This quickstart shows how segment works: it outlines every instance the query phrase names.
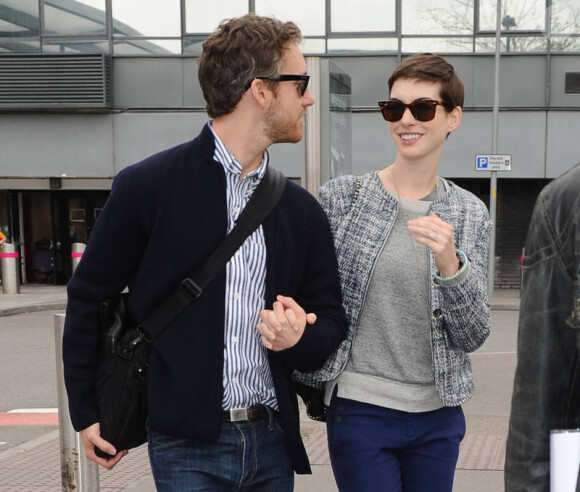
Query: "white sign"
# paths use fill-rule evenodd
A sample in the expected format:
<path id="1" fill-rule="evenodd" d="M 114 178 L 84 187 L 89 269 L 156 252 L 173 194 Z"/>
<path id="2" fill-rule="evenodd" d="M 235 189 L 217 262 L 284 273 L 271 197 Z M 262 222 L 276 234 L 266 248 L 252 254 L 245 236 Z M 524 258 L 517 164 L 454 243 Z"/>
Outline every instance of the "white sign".
<path id="1" fill-rule="evenodd" d="M 476 167 L 476 171 L 511 171 L 511 155 L 507 155 L 493 154 L 484 155 L 478 154 L 475 160 Z"/>

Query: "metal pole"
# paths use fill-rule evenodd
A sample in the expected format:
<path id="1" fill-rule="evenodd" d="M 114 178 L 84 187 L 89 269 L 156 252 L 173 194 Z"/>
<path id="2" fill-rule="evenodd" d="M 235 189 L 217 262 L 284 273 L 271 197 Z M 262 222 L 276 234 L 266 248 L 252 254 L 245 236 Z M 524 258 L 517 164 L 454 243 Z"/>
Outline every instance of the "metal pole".
<path id="1" fill-rule="evenodd" d="M 20 291 L 20 284 L 18 275 L 19 265 L 19 254 L 16 246 L 17 245 L 5 242 L 0 248 L 0 252 L 2 275 L 2 290 L 4 294 L 18 294 Z"/>
<path id="2" fill-rule="evenodd" d="M 499 84 L 500 62 L 501 28 L 501 0 L 497 0 L 496 39 L 495 64 L 494 98 L 493 111 L 492 138 L 492 154 L 498 154 L 498 128 L 499 106 Z M 496 220 L 497 212 L 497 171 L 491 171 L 490 190 L 490 216 L 493 223 L 491 230 L 488 269 L 488 295 L 491 299 L 494 291 L 495 265 Z"/>
<path id="3" fill-rule="evenodd" d="M 320 69 L 320 57 L 307 57 L 306 62 L 311 79 L 309 88 L 316 102 L 308 110 L 305 117 L 306 130 L 304 135 L 306 152 L 305 155 L 306 160 L 305 175 L 305 188 L 316 196 L 321 183 L 321 163 L 320 132 L 321 116 Z"/>
<path id="4" fill-rule="evenodd" d="M 64 382 L 62 355 L 62 338 L 64 329 L 65 313 L 54 313 L 55 335 L 57 389 L 60 443 L 61 479 L 63 492 L 99 492 L 99 472 L 97 464 L 87 459 L 84 452 L 80 436 L 72 427 Z"/>

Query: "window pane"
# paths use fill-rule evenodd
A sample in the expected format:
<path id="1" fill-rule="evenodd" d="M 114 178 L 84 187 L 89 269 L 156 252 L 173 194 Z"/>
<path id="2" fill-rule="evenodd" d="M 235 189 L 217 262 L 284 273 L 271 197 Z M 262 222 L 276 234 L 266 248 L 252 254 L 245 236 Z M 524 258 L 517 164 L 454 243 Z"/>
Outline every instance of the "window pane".
<path id="1" fill-rule="evenodd" d="M 397 38 L 337 38 L 335 39 L 328 39 L 328 51 L 331 52 L 337 51 L 346 52 L 370 51 L 371 52 L 396 52 L 398 48 Z"/>
<path id="2" fill-rule="evenodd" d="M 217 28 L 221 21 L 227 18 L 239 17 L 248 13 L 248 0 L 221 0 L 217 1 L 197 0 L 186 0 L 185 5 L 185 24 L 187 33 L 208 33 L 212 32 Z"/>
<path id="3" fill-rule="evenodd" d="M 171 40 L 162 40 L 158 39 L 152 40 L 141 39 L 137 40 L 116 40 L 114 43 L 114 53 L 117 55 L 166 55 L 181 54 L 181 40 L 169 39 Z"/>
<path id="4" fill-rule="evenodd" d="M 171 37 L 181 37 L 181 23 L 180 0 L 112 0 L 112 7 L 114 36 Z"/>
<path id="5" fill-rule="evenodd" d="M 502 35 L 500 49 L 502 53 L 509 52 L 547 52 L 547 40 L 545 37 L 503 36 Z M 476 38 L 476 52 L 486 52 L 488 53 L 495 52 L 495 37 L 480 37 L 482 36 Z"/>
<path id="6" fill-rule="evenodd" d="M 395 32 L 395 0 L 359 0 L 355 1 L 343 0 L 331 0 L 331 32 Z"/>
<path id="7" fill-rule="evenodd" d="M 36 35 L 38 34 L 38 30 L 30 30 L 26 27 L 21 24 L 13 15 L 10 20 L 5 20 L 0 17 L 0 31 L 3 37 L 16 37 Z M 38 19 L 36 19 L 36 24 L 35 29 L 39 28 L 38 27 Z M 2 15 L 1 11 L 0 15 Z"/>
<path id="8" fill-rule="evenodd" d="M 495 53 L 495 37 L 489 37 L 477 36 L 475 40 L 475 52 L 491 53 Z"/>
<path id="9" fill-rule="evenodd" d="M 569 33 L 580 33 L 580 2 L 577 0 L 558 0 L 553 2 L 552 7 L 552 34 Z"/>
<path id="10" fill-rule="evenodd" d="M 326 40 L 318 38 L 304 38 L 300 46 L 301 50 L 305 55 L 322 54 L 326 53 Z"/>
<path id="11" fill-rule="evenodd" d="M 502 41 L 501 50 L 508 52 L 547 52 L 547 39 L 544 37 L 508 37 L 506 38 L 502 37 Z"/>
<path id="12" fill-rule="evenodd" d="M 318 55 L 326 53 L 326 41 L 322 38 L 304 38 L 300 46 L 301 51 L 306 55 Z M 208 38 L 205 36 L 191 36 L 183 39 L 183 53 L 199 56 L 202 51 L 202 44 Z"/>
<path id="13" fill-rule="evenodd" d="M 402 38 L 402 52 L 409 53 L 434 52 L 435 53 L 468 53 L 473 51 L 473 37 L 457 38 L 426 38 Z"/>
<path id="14" fill-rule="evenodd" d="M 204 43 L 208 36 L 191 36 L 183 39 L 183 54 L 189 54 L 198 56 L 201 55 L 203 41 Z"/>
<path id="15" fill-rule="evenodd" d="M 326 29 L 325 2 L 320 0 L 295 0 L 282 2 L 279 0 L 255 0 L 255 10 L 258 15 L 271 16 L 283 21 L 293 21 L 298 25 L 304 36 L 326 35 Z"/>
<path id="16" fill-rule="evenodd" d="M 77 0 L 76 2 L 51 4 L 45 1 L 44 8 L 44 34 L 53 35 L 80 35 L 87 34 L 92 35 L 99 34 L 106 35 L 105 0 Z"/>
<path id="17" fill-rule="evenodd" d="M 440 0 L 436 3 L 431 0 L 405 0 L 402 4 L 402 25 L 401 29 L 403 34 L 472 34 L 474 27 L 474 13 L 473 0 Z"/>
<path id="18" fill-rule="evenodd" d="M 546 21 L 545 0 L 502 0 L 501 4 L 502 18 L 502 30 L 546 30 Z M 496 31 L 497 5 L 497 0 L 480 1 L 479 26 L 480 30 L 487 31 Z"/>
<path id="19" fill-rule="evenodd" d="M 102 40 L 74 40 L 69 39 L 65 40 L 52 40 L 49 42 L 45 41 L 43 44 L 43 52 L 48 53 L 107 53 L 109 49 L 109 42 Z"/>
<path id="20" fill-rule="evenodd" d="M 580 37 L 573 37 L 569 36 L 567 37 L 564 36 L 560 37 L 553 37 L 552 39 L 551 52 L 580 52 Z"/>
<path id="21" fill-rule="evenodd" d="M 2 32 L 2 37 L 18 37 L 22 36 L 26 37 L 30 37 L 39 35 L 39 7 L 38 0 L 2 0 L 2 8 L 0 8 L 0 32 Z"/>
<path id="22" fill-rule="evenodd" d="M 40 41 L 36 39 L 32 40 L 28 39 L 10 38 L 0 38 L 0 53 L 40 53 Z"/>

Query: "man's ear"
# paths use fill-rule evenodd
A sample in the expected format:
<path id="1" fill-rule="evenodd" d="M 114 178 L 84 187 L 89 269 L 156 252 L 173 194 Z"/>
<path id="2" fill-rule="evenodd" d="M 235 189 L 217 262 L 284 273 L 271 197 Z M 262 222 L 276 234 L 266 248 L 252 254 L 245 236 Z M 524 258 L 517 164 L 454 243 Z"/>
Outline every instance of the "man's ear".
<path id="1" fill-rule="evenodd" d="M 249 91 L 248 89 L 249 94 L 258 105 L 262 108 L 266 107 L 268 101 L 272 96 L 272 91 L 269 86 L 268 81 L 261 79 L 256 78 L 252 81 Z"/>
<path id="2" fill-rule="evenodd" d="M 449 117 L 448 132 L 450 132 L 454 130 L 460 125 L 462 118 L 462 109 L 460 106 L 456 106 L 448 115 Z"/>

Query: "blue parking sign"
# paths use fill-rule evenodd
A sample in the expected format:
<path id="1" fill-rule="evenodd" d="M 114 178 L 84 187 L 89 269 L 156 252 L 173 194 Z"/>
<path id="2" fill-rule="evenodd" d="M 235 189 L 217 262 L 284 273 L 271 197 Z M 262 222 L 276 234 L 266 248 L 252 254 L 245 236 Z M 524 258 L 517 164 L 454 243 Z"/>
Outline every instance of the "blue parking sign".
<path id="1" fill-rule="evenodd" d="M 477 157 L 476 168 L 479 169 L 487 169 L 488 167 L 488 163 L 489 161 L 488 156 L 479 156 Z"/>
<path id="2" fill-rule="evenodd" d="M 475 171 L 511 171 L 511 154 L 476 154 L 475 159 L 475 165 L 476 163 Z"/>

